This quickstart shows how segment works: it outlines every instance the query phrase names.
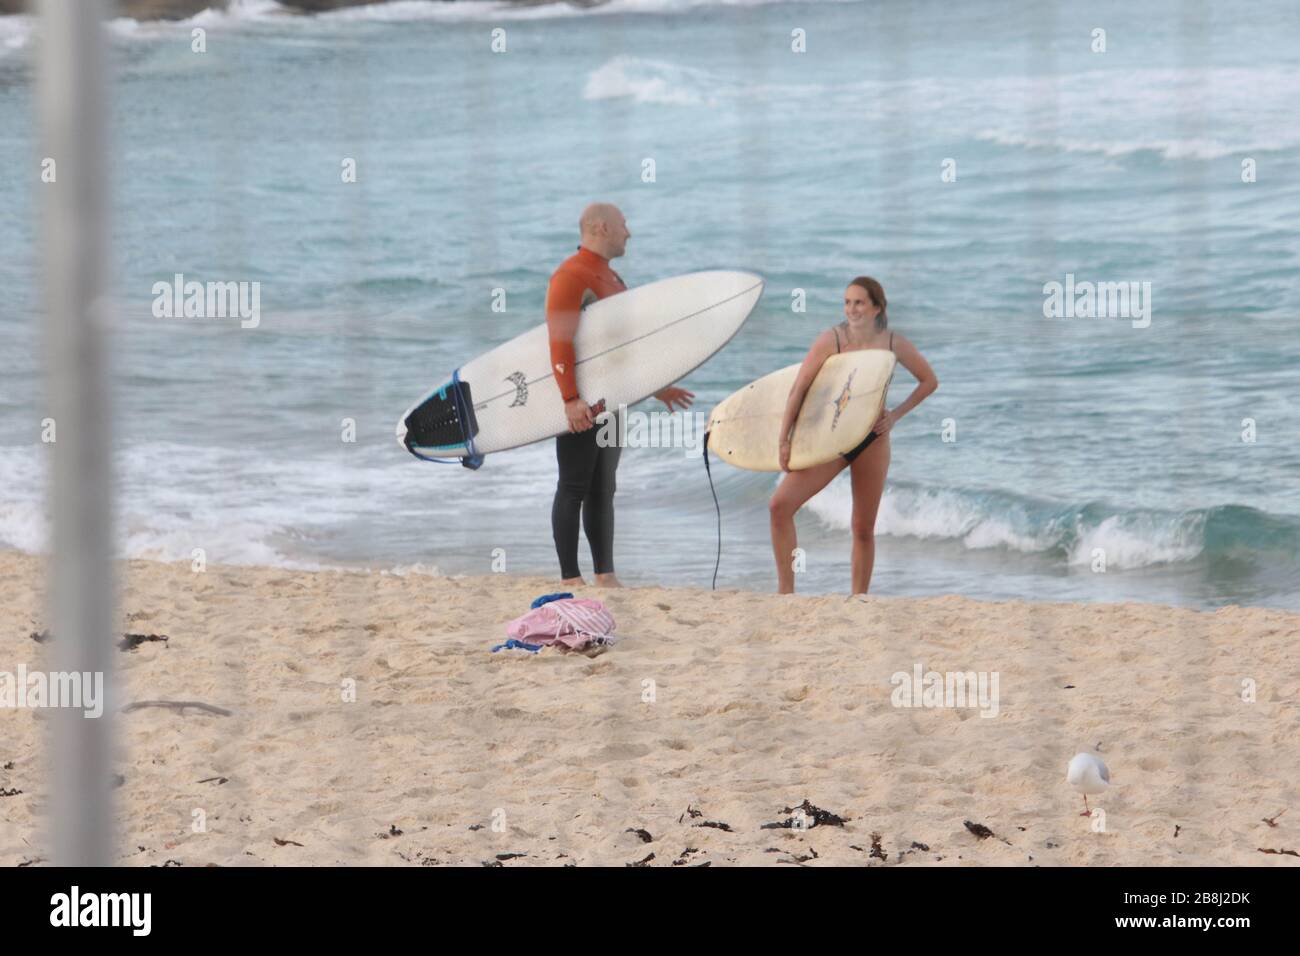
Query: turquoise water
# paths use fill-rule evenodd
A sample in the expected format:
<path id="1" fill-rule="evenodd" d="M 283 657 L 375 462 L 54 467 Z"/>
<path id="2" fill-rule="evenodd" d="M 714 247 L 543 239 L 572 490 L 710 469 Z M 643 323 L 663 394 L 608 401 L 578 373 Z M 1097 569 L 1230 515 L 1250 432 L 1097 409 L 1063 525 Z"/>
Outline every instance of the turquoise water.
<path id="1" fill-rule="evenodd" d="M 873 590 L 879 593 L 1300 607 L 1299 184 L 1293 172 L 1300 138 L 1300 20 L 1287 2 L 1219 12 L 1205 5 L 1104 3 L 1053 11 L 1035 3 L 672 3 L 643 0 L 583 12 L 559 6 L 497 12 L 492 4 L 393 3 L 317 17 L 287 17 L 265 2 L 181 24 L 113 23 L 114 255 L 120 306 L 114 344 L 122 551 L 133 556 L 186 560 L 200 546 L 210 561 L 488 572 L 499 548 L 510 572 L 555 573 L 548 518 L 556 471 L 550 442 L 490 457 L 479 473 L 415 461 L 392 440 L 397 416 L 458 364 L 540 321 L 547 276 L 576 245 L 576 219 L 586 201 L 608 199 L 625 210 L 633 238 L 615 268 L 632 285 L 699 268 L 748 268 L 768 280 L 761 306 L 729 347 L 686 380 L 703 412 L 741 384 L 800 358 L 818 332 L 837 321 L 845 282 L 863 272 L 885 283 L 892 325 L 922 349 L 942 387 L 895 428 Z M 34 211 L 39 185 L 32 121 L 32 61 L 40 42 L 29 18 L 0 17 L 0 289 L 0 546 L 36 552 L 45 542 Z M 700 459 L 673 448 L 627 449 L 619 471 L 617 557 L 626 582 L 709 586 L 715 557 L 714 505 Z M 776 478 L 713 466 L 724 518 L 720 587 L 773 588 L 766 509 Z M 845 476 L 799 516 L 803 591 L 848 591 L 850 500 Z M 190 279 L 261 282 L 261 320 L 153 318 L 152 284 L 180 272 Z M 1150 325 L 1119 318 L 1044 318 L 1044 283 L 1077 280 L 1150 282 Z M 899 404 L 913 384 L 900 369 L 889 398 Z M 190 52 L 193 27 L 207 29 L 207 53 Z M 340 182 L 344 158 L 357 161 L 358 182 Z M 807 53 L 791 52 L 791 30 L 805 30 Z M 793 289 L 806 290 L 807 312 L 791 311 Z M 506 53 L 492 53 L 493 28 L 505 29 Z M 1091 51 L 1096 26 L 1106 28 L 1106 53 Z M 491 311 L 494 288 L 506 289 L 507 311 Z M 1242 182 L 1242 160 L 1254 160 L 1257 181 Z M 356 442 L 341 441 L 344 419 L 355 421 Z M 1105 549 L 1107 572 L 1092 571 L 1096 548 Z"/>

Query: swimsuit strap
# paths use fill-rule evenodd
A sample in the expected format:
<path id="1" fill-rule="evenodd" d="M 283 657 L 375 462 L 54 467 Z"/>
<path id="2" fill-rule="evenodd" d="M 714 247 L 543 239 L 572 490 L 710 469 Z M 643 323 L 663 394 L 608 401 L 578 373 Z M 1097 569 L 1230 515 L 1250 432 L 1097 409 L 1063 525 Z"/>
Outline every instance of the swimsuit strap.
<path id="1" fill-rule="evenodd" d="M 836 344 L 836 352 L 839 353 L 840 352 L 840 348 L 838 332 L 838 326 L 834 326 L 832 330 L 835 336 Z"/>
<path id="2" fill-rule="evenodd" d="M 891 331 L 890 342 L 890 346 L 891 353 L 893 350 L 893 341 L 894 335 L 893 331 Z"/>

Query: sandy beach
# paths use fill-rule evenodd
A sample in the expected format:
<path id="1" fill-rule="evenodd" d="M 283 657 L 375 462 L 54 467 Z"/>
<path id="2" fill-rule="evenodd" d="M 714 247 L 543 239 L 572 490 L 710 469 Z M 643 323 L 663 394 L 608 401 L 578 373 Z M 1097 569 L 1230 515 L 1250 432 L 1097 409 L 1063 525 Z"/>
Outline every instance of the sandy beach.
<path id="1" fill-rule="evenodd" d="M 963 865 L 1300 865 L 1300 858 L 1260 849 L 1300 850 L 1297 613 L 1230 607 L 1210 614 L 1158 606 L 989 603 L 954 597 L 846 599 L 661 588 L 595 592 L 614 613 L 622 641 L 599 654 L 490 652 L 508 622 L 554 585 L 540 577 L 428 577 L 223 566 L 195 574 L 187 564 L 123 563 L 120 631 L 167 636 L 118 653 L 118 706 L 140 700 L 199 701 L 233 713 L 149 707 L 116 714 L 122 781 L 116 792 L 121 862 L 128 865 Z M 0 866 L 44 860 L 45 710 L 5 710 L 0 763 Z M 44 667 L 42 558 L 0 553 L 0 671 Z M 997 672 L 996 717 L 977 707 L 898 707 L 891 674 L 922 670 Z M 1099 744 L 1114 785 L 1093 803 L 1106 812 L 1100 833 L 1064 780 L 1069 757 Z M 1254 702 L 1243 700 L 1243 680 L 1255 681 Z"/>

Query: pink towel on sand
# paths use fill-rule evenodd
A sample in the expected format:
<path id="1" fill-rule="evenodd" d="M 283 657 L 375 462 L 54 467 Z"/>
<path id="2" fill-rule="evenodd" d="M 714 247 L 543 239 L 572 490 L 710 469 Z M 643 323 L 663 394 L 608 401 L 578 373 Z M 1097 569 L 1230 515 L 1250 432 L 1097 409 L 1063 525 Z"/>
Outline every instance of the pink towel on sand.
<path id="1" fill-rule="evenodd" d="M 581 598 L 566 598 L 549 602 L 511 621 L 506 627 L 507 635 L 511 638 L 533 644 L 553 645 L 560 644 L 570 649 L 579 650 L 591 644 L 612 644 L 615 640 L 612 636 L 615 626 L 614 618 L 599 600 Z"/>

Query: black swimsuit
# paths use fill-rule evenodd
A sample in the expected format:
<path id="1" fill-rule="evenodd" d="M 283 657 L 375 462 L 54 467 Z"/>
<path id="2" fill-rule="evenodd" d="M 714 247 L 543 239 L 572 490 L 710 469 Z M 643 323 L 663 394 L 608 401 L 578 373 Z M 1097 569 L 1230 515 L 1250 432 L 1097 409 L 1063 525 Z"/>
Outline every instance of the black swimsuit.
<path id="1" fill-rule="evenodd" d="M 859 444 L 849 451 L 843 454 L 843 457 L 851 464 L 859 454 L 873 442 L 878 436 L 877 432 L 871 431 Z M 837 355 L 840 351 L 839 339 L 838 332 L 838 327 L 833 327 L 833 331 L 836 339 Z M 893 352 L 893 332 L 891 331 L 889 347 L 890 351 Z"/>

